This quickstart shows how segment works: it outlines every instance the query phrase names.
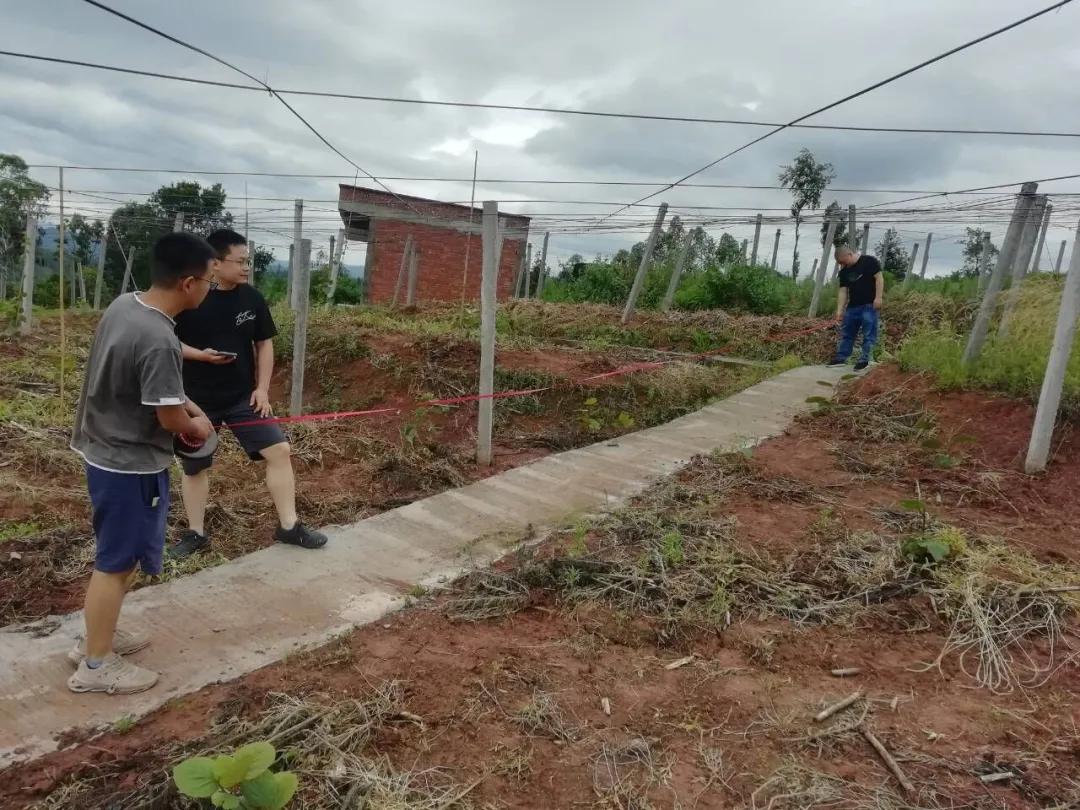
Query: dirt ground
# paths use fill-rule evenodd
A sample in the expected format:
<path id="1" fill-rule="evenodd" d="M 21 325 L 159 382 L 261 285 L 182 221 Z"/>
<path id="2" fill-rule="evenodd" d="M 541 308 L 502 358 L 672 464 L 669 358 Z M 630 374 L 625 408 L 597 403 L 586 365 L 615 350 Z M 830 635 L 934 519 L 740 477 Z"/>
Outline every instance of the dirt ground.
<path id="1" fill-rule="evenodd" d="M 294 807 L 444 808 L 803 808 L 1080 807 L 1080 668 L 1077 664 L 1080 455 L 1074 430 L 1064 428 L 1049 473 L 1031 478 L 1018 472 L 1033 411 L 1026 405 L 988 394 L 936 392 L 928 381 L 882 366 L 787 432 L 744 456 L 701 458 L 619 514 L 576 526 L 387 619 L 323 648 L 179 700 L 148 718 L 3 774 L 0 805 L 15 808 L 186 807 L 168 787 L 167 769 L 184 756 L 231 741 L 273 737 L 302 781 Z M 1001 622 L 1006 681 L 991 679 L 978 645 L 957 644 L 972 633 L 964 611 L 974 605 Z M 929 535 L 955 538 L 947 560 L 915 564 L 900 544 Z M 911 785 L 908 793 L 871 746 L 863 730 L 882 743 Z M 814 713 L 856 691 L 860 699 L 819 724 Z"/>

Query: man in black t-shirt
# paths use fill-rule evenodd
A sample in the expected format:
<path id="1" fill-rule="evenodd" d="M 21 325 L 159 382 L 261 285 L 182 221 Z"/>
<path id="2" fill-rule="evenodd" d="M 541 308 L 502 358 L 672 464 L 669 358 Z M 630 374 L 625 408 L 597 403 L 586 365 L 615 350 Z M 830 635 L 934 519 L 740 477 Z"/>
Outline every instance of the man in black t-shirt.
<path id="1" fill-rule="evenodd" d="M 251 460 L 267 462 L 266 481 L 280 521 L 274 536 L 277 541 L 307 548 L 319 548 L 326 543 L 326 536 L 298 522 L 290 444 L 277 422 L 264 421 L 273 415 L 268 390 L 273 372 L 273 339 L 277 331 L 264 297 L 248 283 L 251 269 L 248 246 L 244 237 L 234 231 L 225 229 L 213 232 L 207 239 L 218 255 L 213 267 L 217 283 L 198 309 L 183 313 L 177 320 L 177 334 L 182 344 L 185 393 L 202 406 L 215 428 L 227 425 Z M 169 553 L 173 558 L 183 558 L 206 548 L 210 542 L 204 522 L 209 493 L 211 456 L 203 459 L 182 458 L 182 495 L 189 527 Z"/>
<path id="2" fill-rule="evenodd" d="M 866 369 L 871 358 L 871 353 L 877 338 L 879 314 L 883 299 L 884 281 L 880 264 L 875 257 L 860 254 L 846 244 L 836 248 L 835 257 L 841 268 L 839 275 L 839 289 L 836 318 L 841 322 L 841 337 L 834 357 L 828 366 L 844 366 L 851 355 L 856 338 L 861 329 L 863 336 L 860 358 L 854 367 L 857 372 Z"/>

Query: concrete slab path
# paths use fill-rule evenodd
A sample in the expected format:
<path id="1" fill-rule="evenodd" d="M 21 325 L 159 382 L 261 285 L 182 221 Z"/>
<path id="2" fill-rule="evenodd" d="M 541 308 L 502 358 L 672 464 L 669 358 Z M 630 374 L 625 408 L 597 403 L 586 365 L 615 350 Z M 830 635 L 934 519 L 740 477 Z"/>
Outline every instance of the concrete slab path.
<path id="1" fill-rule="evenodd" d="M 805 367 L 783 373 L 673 422 L 580 449 L 562 453 L 349 525 L 328 528 L 329 545 L 318 553 L 278 545 L 178 580 L 138 591 L 126 601 L 121 621 L 150 632 L 154 644 L 133 659 L 162 673 L 161 682 L 149 692 L 127 696 L 69 693 L 64 684 L 71 671 L 65 656 L 83 625 L 81 612 L 63 616 L 56 630 L 43 638 L 0 629 L 0 767 L 56 750 L 67 733 L 106 726 L 125 714 L 138 717 L 209 684 L 230 680 L 360 625 L 373 622 L 403 604 L 407 590 L 417 583 L 432 585 L 472 566 L 487 564 L 509 552 L 530 525 L 540 533 L 586 514 L 610 508 L 681 468 L 696 454 L 747 447 L 784 430 L 809 397 L 830 394 L 845 370 Z"/>

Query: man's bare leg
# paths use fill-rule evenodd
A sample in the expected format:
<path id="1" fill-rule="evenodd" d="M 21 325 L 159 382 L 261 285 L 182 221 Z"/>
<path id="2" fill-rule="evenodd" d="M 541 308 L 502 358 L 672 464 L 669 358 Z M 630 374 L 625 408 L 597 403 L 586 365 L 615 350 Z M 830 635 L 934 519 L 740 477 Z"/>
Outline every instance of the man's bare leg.
<path id="1" fill-rule="evenodd" d="M 93 571 L 86 593 L 84 609 L 84 615 L 86 627 L 86 638 L 87 658 L 98 663 L 112 652 L 113 639 L 116 629 L 122 602 L 134 578 L 134 569 L 120 573 L 108 573 L 97 570 Z"/>
<path id="2" fill-rule="evenodd" d="M 209 496 L 209 468 L 191 476 L 184 474 L 181 480 L 181 494 L 189 529 L 190 529 L 205 537 L 205 517 Z"/>
<path id="3" fill-rule="evenodd" d="M 291 457 L 291 447 L 286 441 L 261 450 L 261 454 L 266 462 L 266 483 L 277 512 L 280 526 L 284 529 L 292 529 L 297 523 L 295 480 Z"/>

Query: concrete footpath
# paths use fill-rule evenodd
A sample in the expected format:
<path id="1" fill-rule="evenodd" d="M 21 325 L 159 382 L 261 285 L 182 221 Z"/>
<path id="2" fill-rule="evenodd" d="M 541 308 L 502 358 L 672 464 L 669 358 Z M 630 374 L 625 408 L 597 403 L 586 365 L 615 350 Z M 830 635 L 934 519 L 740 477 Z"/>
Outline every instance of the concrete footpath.
<path id="1" fill-rule="evenodd" d="M 82 626 L 81 612 L 62 617 L 59 628 L 43 638 L 0 629 L 0 767 L 56 750 L 68 732 L 106 726 L 125 714 L 138 717 L 209 684 L 231 680 L 360 625 L 373 622 L 403 604 L 406 592 L 417 583 L 432 585 L 473 566 L 487 564 L 510 551 L 530 526 L 540 533 L 587 514 L 613 507 L 686 464 L 696 454 L 747 447 L 784 430 L 797 412 L 808 409 L 807 397 L 829 395 L 846 370 L 804 366 L 784 373 L 673 422 L 577 450 L 561 453 L 350 525 L 327 528 L 330 544 L 318 553 L 278 545 L 178 580 L 136 591 L 126 602 L 121 622 L 149 631 L 154 643 L 132 659 L 163 674 L 160 683 L 147 693 L 125 696 L 69 693 L 64 684 L 71 671 L 65 656 Z"/>

